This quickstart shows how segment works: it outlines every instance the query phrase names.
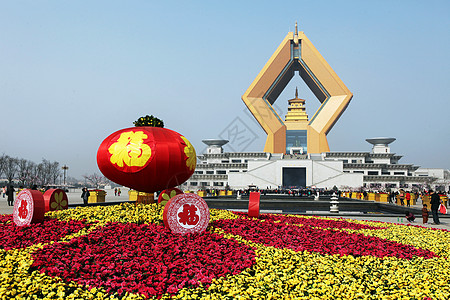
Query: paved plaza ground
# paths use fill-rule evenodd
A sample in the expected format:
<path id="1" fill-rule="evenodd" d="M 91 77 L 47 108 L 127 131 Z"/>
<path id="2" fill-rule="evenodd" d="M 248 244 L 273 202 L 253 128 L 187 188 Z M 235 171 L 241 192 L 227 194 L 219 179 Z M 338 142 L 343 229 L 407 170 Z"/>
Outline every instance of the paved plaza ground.
<path id="1" fill-rule="evenodd" d="M 325 216 L 340 217 L 361 220 L 377 221 L 395 223 L 406 224 L 410 223 L 401 214 L 397 215 L 369 214 L 362 214 L 342 212 L 339 214 L 335 214 L 331 215 L 326 212 L 320 211 L 315 212 L 308 212 L 308 214 Z M 424 226 L 428 227 L 445 229 L 450 230 L 450 220 L 447 216 L 443 217 L 442 214 L 440 219 L 441 223 L 440 225 L 435 225 L 431 224 L 432 220 L 431 211 L 428 224 L 422 224 L 422 219 L 421 215 L 416 215 L 416 221 L 410 224 Z M 108 202 L 124 201 L 128 200 L 128 189 L 122 189 L 121 196 L 114 196 L 114 189 L 108 189 L 105 201 Z M 74 189 L 67 193 L 70 205 L 82 204 L 83 202 L 81 198 L 81 189 Z M 0 214 L 13 214 L 13 207 L 7 205 L 6 197 L 4 198 L 0 198 Z M 279 213 L 279 211 L 266 211 L 262 210 L 261 213 Z M 412 206 L 417 209 L 421 209 L 422 207 L 421 203 Z"/>

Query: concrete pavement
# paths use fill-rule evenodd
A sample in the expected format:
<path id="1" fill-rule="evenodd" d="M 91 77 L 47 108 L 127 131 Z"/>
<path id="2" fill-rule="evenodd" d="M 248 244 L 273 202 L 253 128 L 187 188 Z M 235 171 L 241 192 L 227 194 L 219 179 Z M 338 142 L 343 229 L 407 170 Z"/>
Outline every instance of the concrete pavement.
<path id="1" fill-rule="evenodd" d="M 104 190 L 108 193 L 105 198 L 105 202 L 109 202 L 124 201 L 128 200 L 128 189 L 121 188 L 121 196 L 114 196 L 114 189 L 110 189 Z M 72 189 L 67 193 L 69 205 L 83 204 L 81 197 L 81 189 Z M 8 206 L 7 204 L 6 195 L 5 198 L 0 198 L 0 214 L 13 214 L 13 206 Z"/>
<path id="2" fill-rule="evenodd" d="M 404 215 L 398 214 L 399 215 L 390 214 L 366 213 L 368 214 L 349 212 L 341 212 L 338 214 L 331 214 L 325 211 L 308 211 L 306 215 L 314 215 L 346 218 L 358 220 L 378 221 L 394 223 L 418 225 L 427 227 L 445 229 L 450 230 L 450 220 L 449 215 L 440 215 L 441 225 L 435 225 L 431 224 L 432 220 L 431 212 L 430 215 L 428 224 L 422 224 L 422 219 L 421 215 L 416 215 L 416 219 L 415 222 L 410 223 L 406 220 Z M 128 199 L 128 189 L 125 188 L 121 188 L 121 196 L 114 196 L 114 190 L 110 189 L 106 190 L 107 194 L 105 200 L 106 202 L 127 201 Z M 81 189 L 75 189 L 67 193 L 70 205 L 83 204 L 81 197 Z M 7 205 L 6 195 L 4 199 L 0 197 L 0 214 L 13 214 L 13 207 Z M 262 209 L 261 213 L 279 213 L 282 211 L 263 211 Z M 422 204 L 417 204 L 413 206 L 416 209 L 422 209 Z"/>

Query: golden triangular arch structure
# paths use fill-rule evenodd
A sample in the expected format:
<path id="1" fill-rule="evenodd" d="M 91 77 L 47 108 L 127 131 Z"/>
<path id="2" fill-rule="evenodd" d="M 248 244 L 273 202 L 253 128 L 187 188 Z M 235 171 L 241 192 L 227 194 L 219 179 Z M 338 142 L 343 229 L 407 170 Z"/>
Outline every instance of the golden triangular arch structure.
<path id="1" fill-rule="evenodd" d="M 348 105 L 353 95 L 313 45 L 303 32 L 294 33 L 290 31 L 241 98 L 267 134 L 267 138 L 264 151 L 272 153 L 286 153 L 286 125 L 272 106 L 293 76 L 297 70 L 302 79 L 322 104 L 307 125 L 307 153 L 321 153 L 330 151 L 326 136 Z"/>

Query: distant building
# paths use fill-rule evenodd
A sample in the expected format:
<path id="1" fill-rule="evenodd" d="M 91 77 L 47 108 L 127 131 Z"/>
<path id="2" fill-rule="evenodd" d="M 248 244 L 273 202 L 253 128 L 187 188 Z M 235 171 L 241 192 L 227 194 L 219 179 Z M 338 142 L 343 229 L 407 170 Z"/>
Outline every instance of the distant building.
<path id="1" fill-rule="evenodd" d="M 195 172 L 187 182 L 182 185 L 185 190 L 214 189 L 245 189 L 252 185 L 261 189 L 318 187 L 317 188 L 366 189 L 422 189 L 440 185 L 449 190 L 449 170 L 421 169 L 417 166 L 398 163 L 402 156 L 390 152 L 389 144 L 396 138 L 375 138 L 365 140 L 373 145 L 372 152 L 330 152 L 326 136 L 348 106 L 353 95 L 320 54 L 303 32 L 299 32 L 296 24 L 295 31 L 288 34 L 241 98 L 251 113 L 267 134 L 264 152 L 224 152 L 222 146 L 229 142 L 225 140 L 203 140 L 208 147 L 203 155 L 199 155 Z M 319 108 L 310 120 L 306 112 L 305 100 L 298 97 L 298 90 L 296 89 L 295 98 L 288 100 L 289 106 L 284 122 L 273 107 L 273 104 L 295 74 L 299 75 L 321 103 Z"/>
<path id="2" fill-rule="evenodd" d="M 427 178 L 426 181 L 434 190 L 443 192 L 445 191 L 450 192 L 450 170 L 446 169 L 432 168 L 419 168 L 415 171 L 415 175 L 420 177 Z M 433 180 L 434 177 L 437 180 Z"/>
<path id="3" fill-rule="evenodd" d="M 345 173 L 356 173 L 363 174 L 363 187 L 371 189 L 384 189 L 389 188 L 396 189 L 400 188 L 411 189 L 415 188 L 419 189 L 423 189 L 427 182 L 431 178 L 421 178 L 415 175 L 415 171 L 420 167 L 409 164 L 400 164 L 399 161 L 402 156 L 391 153 L 389 144 L 396 140 L 394 138 L 374 138 L 365 140 L 373 145 L 372 152 L 330 152 L 324 154 L 326 160 L 339 160 L 343 162 L 343 168 Z M 436 179 L 432 178 L 433 182 Z"/>
<path id="4" fill-rule="evenodd" d="M 396 190 L 401 188 L 410 189 L 439 188 L 448 191 L 450 183 L 450 171 L 442 169 L 421 169 L 417 166 L 398 163 L 402 156 L 391 153 L 389 145 L 396 138 L 375 138 L 366 140 L 373 145 L 372 152 L 329 152 L 318 154 L 277 154 L 262 152 L 224 152 L 222 147 L 229 141 L 223 140 L 203 140 L 207 147 L 205 154 L 199 155 L 196 170 L 192 176 L 182 187 L 187 190 L 212 189 L 245 189 L 252 185 L 261 189 L 314 187 L 331 189 L 335 186 L 341 189 L 355 189 L 364 188 L 378 190 L 391 189 Z"/>

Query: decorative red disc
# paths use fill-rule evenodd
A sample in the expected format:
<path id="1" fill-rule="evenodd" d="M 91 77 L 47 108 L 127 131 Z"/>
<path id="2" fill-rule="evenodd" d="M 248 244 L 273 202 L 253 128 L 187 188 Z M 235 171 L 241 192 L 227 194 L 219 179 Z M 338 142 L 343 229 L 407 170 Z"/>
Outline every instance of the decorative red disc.
<path id="1" fill-rule="evenodd" d="M 24 226 L 33 223 L 43 222 L 45 211 L 44 199 L 41 192 L 36 190 L 24 189 L 17 196 L 14 203 L 14 208 L 13 217 L 14 223 L 18 226 Z"/>
<path id="2" fill-rule="evenodd" d="M 192 193 L 183 193 L 171 198 L 165 206 L 163 216 L 164 224 L 173 232 L 183 234 L 199 232 L 204 232 L 209 224 L 210 215 L 208 205 L 202 197 Z"/>
<path id="3" fill-rule="evenodd" d="M 166 189 L 161 192 L 158 197 L 158 204 L 162 204 L 164 207 L 170 199 L 179 194 L 181 194 L 184 192 L 177 188 L 169 188 L 171 189 Z"/>
<path id="4" fill-rule="evenodd" d="M 250 192 L 249 201 L 248 216 L 250 217 L 254 217 L 259 218 L 260 214 L 260 207 L 259 209 L 260 203 L 260 193 L 258 192 Z"/>
<path id="5" fill-rule="evenodd" d="M 68 208 L 68 198 L 66 193 L 61 189 L 48 189 L 44 194 L 45 212 L 59 210 L 63 210 Z"/>

